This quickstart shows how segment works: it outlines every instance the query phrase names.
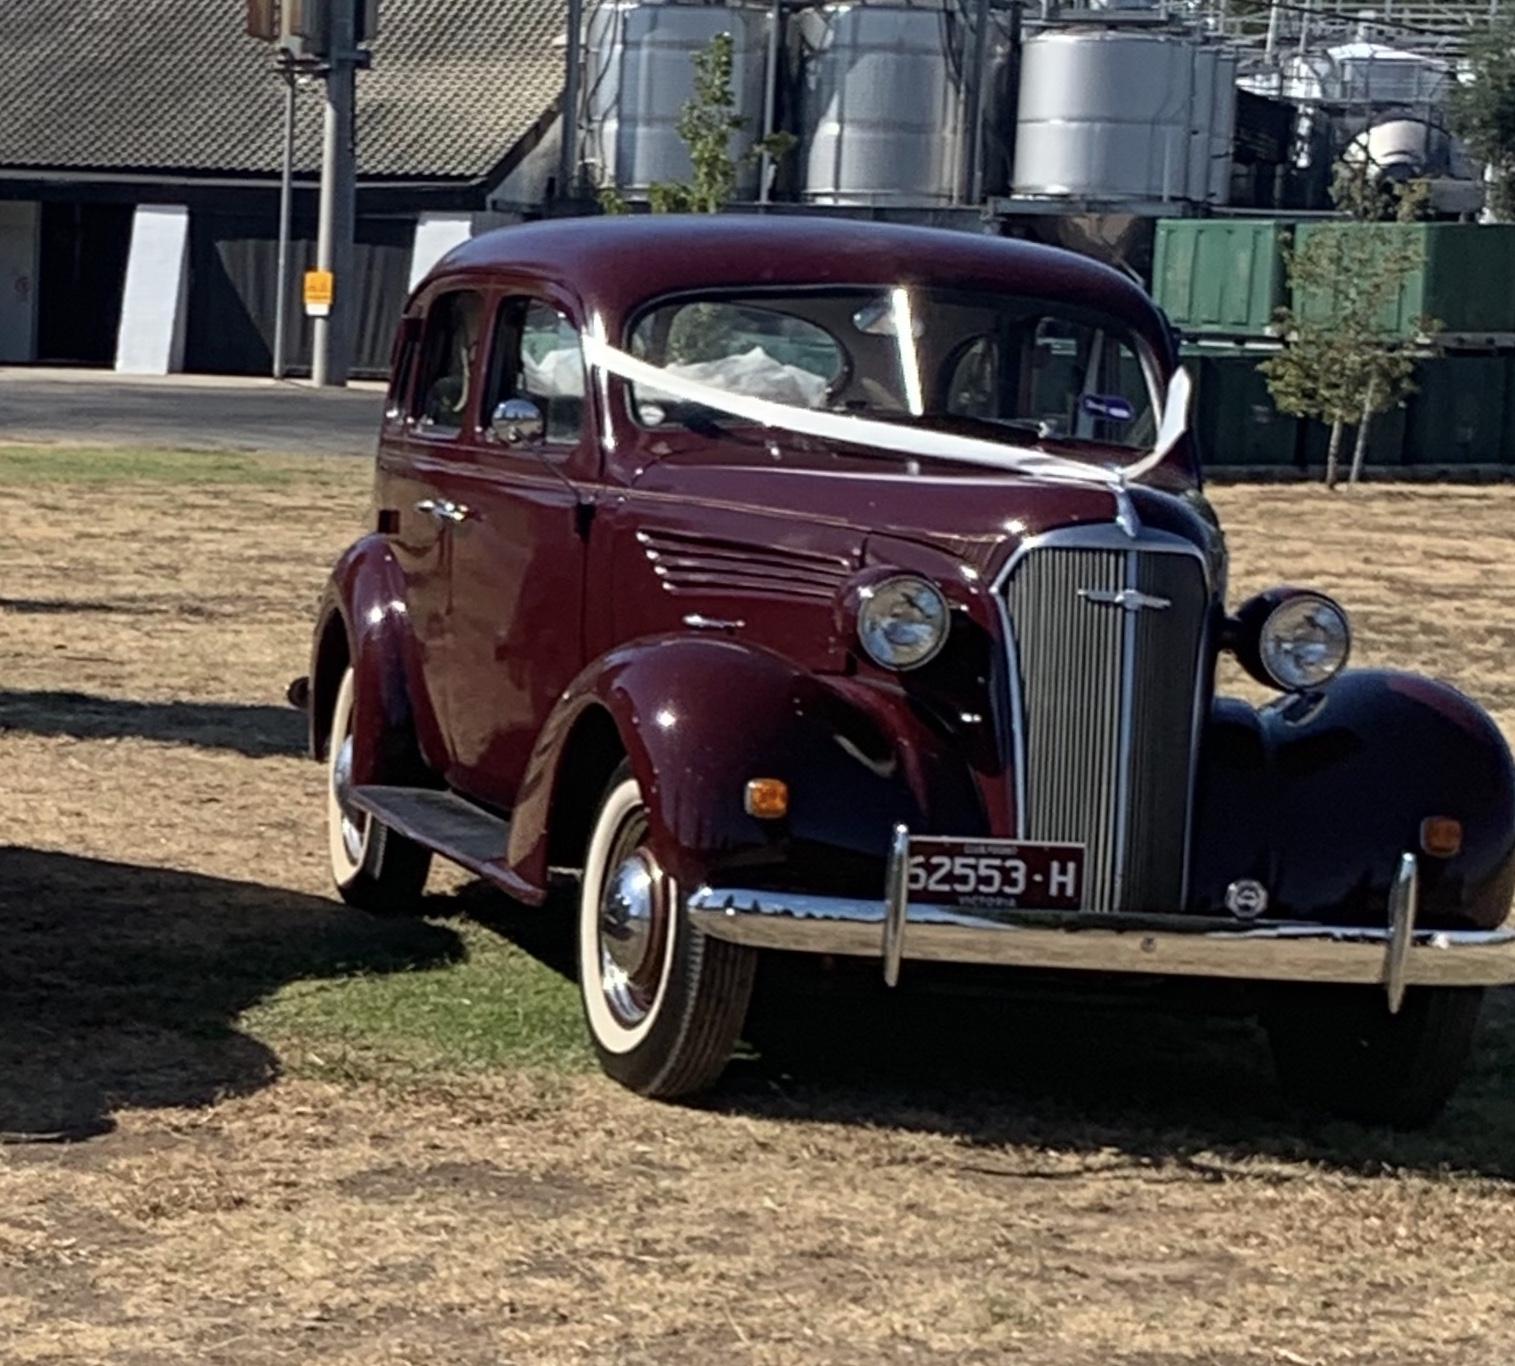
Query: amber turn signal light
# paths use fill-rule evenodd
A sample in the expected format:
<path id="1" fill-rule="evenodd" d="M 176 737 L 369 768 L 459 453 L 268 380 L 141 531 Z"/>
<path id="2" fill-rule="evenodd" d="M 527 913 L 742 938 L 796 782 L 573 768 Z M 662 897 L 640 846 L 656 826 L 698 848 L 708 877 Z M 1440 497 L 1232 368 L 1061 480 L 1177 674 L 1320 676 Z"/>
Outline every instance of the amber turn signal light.
<path id="1" fill-rule="evenodd" d="M 744 795 L 744 808 L 749 815 L 761 819 L 779 819 L 787 814 L 789 798 L 788 786 L 784 781 L 773 778 L 755 778 L 746 783 Z"/>
<path id="2" fill-rule="evenodd" d="M 1420 846 L 1427 855 L 1439 858 L 1451 858 L 1461 852 L 1463 833 L 1460 821 L 1448 817 L 1433 816 L 1423 819 L 1420 828 Z"/>

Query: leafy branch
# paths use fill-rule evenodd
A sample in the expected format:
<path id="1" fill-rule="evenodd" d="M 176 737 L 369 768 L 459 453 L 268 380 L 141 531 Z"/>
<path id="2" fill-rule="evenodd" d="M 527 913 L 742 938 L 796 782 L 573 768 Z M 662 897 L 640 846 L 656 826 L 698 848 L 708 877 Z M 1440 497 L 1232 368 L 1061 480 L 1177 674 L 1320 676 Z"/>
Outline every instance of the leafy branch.
<path id="1" fill-rule="evenodd" d="M 1349 482 L 1360 480 L 1373 418 L 1401 404 L 1414 390 L 1415 347 L 1440 327 L 1433 319 L 1418 319 L 1411 336 L 1398 329 L 1398 302 L 1404 286 L 1424 261 L 1422 242 L 1407 227 L 1423 214 L 1428 192 L 1423 182 L 1386 187 L 1367 163 L 1341 163 L 1336 169 L 1332 197 L 1352 221 L 1312 226 L 1297 234 L 1285 249 L 1285 265 L 1295 307 L 1277 311 L 1274 325 L 1283 338 L 1283 350 L 1260 365 L 1275 403 L 1282 412 L 1331 424 L 1325 482 L 1336 486 L 1345 429 L 1355 424 L 1358 429 Z"/>
<path id="2" fill-rule="evenodd" d="M 649 186 L 648 199 L 652 213 L 718 212 L 734 199 L 739 169 L 765 155 L 776 161 L 788 153 L 796 142 L 792 134 L 782 131 L 755 140 L 739 158 L 731 154 L 731 139 L 745 131 L 750 121 L 737 113 L 732 84 L 734 49 L 731 34 L 720 33 L 694 57 L 694 88 L 690 99 L 682 106 L 676 130 L 689 151 L 693 173 L 689 182 L 660 182 Z M 600 188 L 599 202 L 606 214 L 628 213 L 629 202 L 611 185 Z"/>

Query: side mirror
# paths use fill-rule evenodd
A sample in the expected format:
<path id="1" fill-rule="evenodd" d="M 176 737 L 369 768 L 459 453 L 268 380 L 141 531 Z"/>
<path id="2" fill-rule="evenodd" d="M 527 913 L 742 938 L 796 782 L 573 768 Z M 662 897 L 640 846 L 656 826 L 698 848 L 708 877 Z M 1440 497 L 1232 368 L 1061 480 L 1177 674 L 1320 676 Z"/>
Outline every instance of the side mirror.
<path id="1" fill-rule="evenodd" d="M 545 422 L 541 409 L 529 399 L 514 397 L 499 403 L 495 408 L 491 418 L 490 429 L 495 438 L 507 445 L 514 446 L 533 444 L 542 440 L 545 432 Z"/>

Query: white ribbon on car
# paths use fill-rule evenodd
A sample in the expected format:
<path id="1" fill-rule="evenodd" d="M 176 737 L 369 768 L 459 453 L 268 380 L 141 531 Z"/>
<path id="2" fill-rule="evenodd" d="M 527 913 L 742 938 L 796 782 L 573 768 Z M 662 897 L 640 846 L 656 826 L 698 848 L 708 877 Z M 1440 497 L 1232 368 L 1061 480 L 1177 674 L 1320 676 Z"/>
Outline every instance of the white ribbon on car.
<path id="1" fill-rule="evenodd" d="M 659 394 L 698 405 L 756 424 L 826 440 L 871 447 L 904 455 L 1017 472 L 1048 478 L 1117 488 L 1151 470 L 1168 455 L 1186 430 L 1191 384 L 1187 371 L 1179 369 L 1171 380 L 1153 451 L 1127 466 L 1099 466 L 1028 447 L 867 419 L 847 414 L 810 410 L 753 396 L 734 393 L 633 357 L 587 329 L 581 337 L 587 363 L 629 382 L 656 389 Z"/>

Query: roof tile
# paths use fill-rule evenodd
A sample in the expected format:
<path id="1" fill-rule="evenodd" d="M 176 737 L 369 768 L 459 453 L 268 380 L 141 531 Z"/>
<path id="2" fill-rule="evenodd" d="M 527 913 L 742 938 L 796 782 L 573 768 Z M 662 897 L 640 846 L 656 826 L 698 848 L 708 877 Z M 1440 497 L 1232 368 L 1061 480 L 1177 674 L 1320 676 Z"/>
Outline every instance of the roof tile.
<path id="1" fill-rule="evenodd" d="M 283 87 L 271 68 L 271 48 L 244 35 L 242 0 L 5 0 L 0 12 L 0 167 L 272 174 L 281 156 Z M 553 104 L 560 93 L 565 0 L 381 0 L 381 33 L 373 44 L 373 69 L 358 76 L 358 173 L 365 178 L 479 179 L 490 171 Z M 300 170 L 313 170 L 319 161 L 322 91 L 318 81 L 301 90 L 297 160 Z"/>

